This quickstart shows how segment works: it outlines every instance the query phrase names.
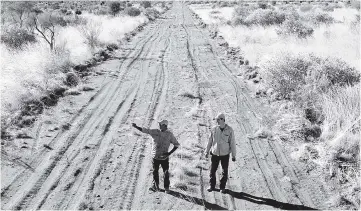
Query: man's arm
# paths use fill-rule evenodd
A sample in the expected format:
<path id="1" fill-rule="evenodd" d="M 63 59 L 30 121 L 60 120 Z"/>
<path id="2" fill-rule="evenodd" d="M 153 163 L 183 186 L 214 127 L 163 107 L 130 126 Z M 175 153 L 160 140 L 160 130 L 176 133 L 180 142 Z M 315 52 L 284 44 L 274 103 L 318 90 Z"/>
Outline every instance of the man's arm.
<path id="1" fill-rule="evenodd" d="M 232 157 L 232 161 L 235 161 L 236 160 L 235 155 L 236 157 L 236 147 L 234 133 L 233 129 L 231 130 L 230 145 Z"/>
<path id="2" fill-rule="evenodd" d="M 213 130 L 212 130 L 210 135 L 208 143 L 206 149 L 204 153 L 206 158 L 208 158 L 209 152 L 213 142 Z"/>
<path id="3" fill-rule="evenodd" d="M 141 127 L 138 126 L 134 123 L 132 123 L 132 126 L 138 130 L 142 132 L 143 132 Z"/>
<path id="4" fill-rule="evenodd" d="M 166 156 L 170 156 L 175 150 L 177 150 L 180 145 L 178 141 L 176 139 L 172 133 L 172 135 L 171 142 L 174 146 L 171 151 L 166 153 Z"/>

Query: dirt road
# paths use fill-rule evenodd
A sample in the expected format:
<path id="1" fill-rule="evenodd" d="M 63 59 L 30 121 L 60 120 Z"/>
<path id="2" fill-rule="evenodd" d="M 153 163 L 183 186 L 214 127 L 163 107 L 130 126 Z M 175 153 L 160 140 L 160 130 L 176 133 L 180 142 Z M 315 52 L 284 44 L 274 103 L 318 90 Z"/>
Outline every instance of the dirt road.
<path id="1" fill-rule="evenodd" d="M 49 142 L 46 148 L 34 152 L 29 168 L 17 172 L 10 182 L 1 189 L 2 209 L 273 209 L 277 208 L 289 209 L 326 208 L 323 201 L 327 196 L 322 184 L 318 178 L 308 178 L 297 165 L 288 158 L 279 142 L 262 139 L 249 139 L 245 136 L 260 127 L 264 112 L 264 107 L 250 96 L 247 86 L 235 76 L 237 71 L 232 65 L 220 59 L 218 47 L 209 37 L 208 29 L 200 28 L 188 7 L 180 2 L 175 2 L 173 8 L 160 19 L 147 25 L 128 45 L 128 54 L 120 58 L 106 62 L 97 68 L 112 69 L 114 77 L 105 77 L 97 90 L 78 112 L 69 119 L 69 128 L 59 131 Z M 207 162 L 200 156 L 207 142 L 210 129 L 215 123 L 213 117 L 220 111 L 226 112 L 226 122 L 232 126 L 235 132 L 237 145 L 237 161 L 230 163 L 230 176 L 227 187 L 230 191 L 226 194 L 216 192 L 208 193 L 206 189 L 208 185 L 208 163 L 204 166 L 196 166 L 196 174 L 187 174 L 186 189 L 176 188 L 171 184 L 172 191 L 169 195 L 163 192 L 153 193 L 148 191 L 152 181 L 151 172 L 151 137 L 137 133 L 131 126 L 132 121 L 144 127 L 157 127 L 156 119 L 168 119 L 172 130 L 182 146 L 180 151 L 192 156 L 171 157 L 171 171 L 176 172 L 177 159 L 185 163 Z M 175 181 L 175 172 L 171 178 L 171 183 Z"/>

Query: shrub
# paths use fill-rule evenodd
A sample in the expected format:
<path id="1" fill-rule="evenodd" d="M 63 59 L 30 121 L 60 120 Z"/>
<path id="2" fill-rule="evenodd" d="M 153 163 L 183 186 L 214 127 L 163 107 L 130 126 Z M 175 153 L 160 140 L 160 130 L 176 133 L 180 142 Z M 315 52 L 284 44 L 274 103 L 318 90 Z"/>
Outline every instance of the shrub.
<path id="1" fill-rule="evenodd" d="M 94 51 L 96 46 L 97 46 L 100 44 L 99 37 L 101 30 L 101 23 L 91 21 L 84 25 L 81 25 L 79 29 L 82 34 L 82 35 L 86 40 L 87 43 L 90 47 L 92 51 Z"/>
<path id="2" fill-rule="evenodd" d="M 286 18 L 286 19 L 278 29 L 277 28 L 277 33 L 280 35 L 295 35 L 299 37 L 300 38 L 304 38 L 308 37 L 312 35 L 314 31 L 311 27 L 306 25 L 300 20 L 298 20 L 294 18 Z"/>
<path id="3" fill-rule="evenodd" d="M 36 42 L 36 38 L 35 38 L 34 34 L 29 33 L 27 30 L 18 28 L 16 28 L 8 31 L 1 35 L 1 41 L 9 47 L 12 48 L 16 49 L 20 49 L 25 45 L 29 43 L 33 43 Z"/>
<path id="4" fill-rule="evenodd" d="M 276 24 L 282 24 L 285 20 L 286 15 L 282 12 L 276 11 L 269 9 L 257 9 L 245 19 L 245 23 L 248 25 L 262 25 L 264 26 Z"/>
<path id="5" fill-rule="evenodd" d="M 276 91 L 282 98 L 289 99 L 296 99 L 303 95 L 305 99 L 313 100 L 314 93 L 323 93 L 335 86 L 343 86 L 357 84 L 360 80 L 360 74 L 355 69 L 350 67 L 342 60 L 335 58 L 323 58 L 317 57 L 311 54 L 306 54 L 292 55 L 286 54 L 281 57 L 272 59 L 263 64 L 261 69 L 265 78 L 266 83 Z"/>
<path id="6" fill-rule="evenodd" d="M 141 4 L 144 8 L 148 8 L 151 7 L 151 2 L 149 1 L 142 1 Z"/>
<path id="7" fill-rule="evenodd" d="M 82 13 L 82 11 L 78 9 L 76 9 L 75 14 L 77 15 L 81 15 Z"/>
<path id="8" fill-rule="evenodd" d="M 348 66 L 347 63 L 337 58 L 332 58 L 315 58 L 313 65 L 309 68 L 307 78 L 306 76 L 307 83 L 317 84 L 319 90 L 325 91 L 331 87 L 336 85 L 339 86 L 354 85 L 360 81 L 360 74 L 356 70 L 356 69 Z"/>
<path id="9" fill-rule="evenodd" d="M 330 24 L 334 22 L 334 18 L 328 14 L 326 13 L 319 12 L 310 16 L 310 21 L 317 25 L 320 24 Z"/>
<path id="10" fill-rule="evenodd" d="M 264 72 L 265 79 L 267 84 L 275 90 L 283 98 L 290 99 L 294 93 L 302 88 L 305 84 L 305 77 L 307 73 L 308 68 L 312 65 L 312 61 L 309 57 L 294 55 L 285 54 L 283 58 L 274 58 L 268 61 L 262 67 L 262 72 Z"/>
<path id="11" fill-rule="evenodd" d="M 114 16 L 119 13 L 121 9 L 120 8 L 120 2 L 111 2 L 109 6 L 110 13 Z"/>
<path id="12" fill-rule="evenodd" d="M 156 9 L 152 8 L 147 8 L 144 13 L 147 18 L 152 21 L 156 19 L 158 17 L 159 17 L 160 14 L 159 13 Z"/>
<path id="13" fill-rule="evenodd" d="M 258 2 L 258 7 L 262 9 L 266 9 L 268 5 L 266 5 L 268 4 L 264 2 L 260 2 L 259 4 Z"/>
<path id="14" fill-rule="evenodd" d="M 130 16 L 134 17 L 140 15 L 140 13 L 141 13 L 139 9 L 134 7 L 129 7 L 125 9 L 125 13 Z"/>

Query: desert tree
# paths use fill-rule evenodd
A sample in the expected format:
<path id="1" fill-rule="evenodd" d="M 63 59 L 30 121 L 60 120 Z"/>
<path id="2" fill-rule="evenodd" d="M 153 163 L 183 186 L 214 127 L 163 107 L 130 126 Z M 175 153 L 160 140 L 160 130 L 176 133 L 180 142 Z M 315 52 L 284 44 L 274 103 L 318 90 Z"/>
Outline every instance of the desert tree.
<path id="1" fill-rule="evenodd" d="M 33 15 L 32 20 L 32 26 L 34 29 L 40 36 L 42 38 L 48 43 L 51 50 L 55 49 L 54 48 L 56 35 L 56 31 L 58 26 L 65 26 L 66 24 L 65 20 L 60 16 L 56 14 L 48 13 L 42 13 L 38 15 Z"/>
<path id="2" fill-rule="evenodd" d="M 19 25 L 20 28 L 22 28 L 24 24 L 25 20 L 29 18 L 31 13 L 34 6 L 34 2 L 26 1 L 20 1 L 18 2 L 13 2 L 9 3 L 8 8 L 10 15 L 12 19 L 15 23 Z"/>
<path id="3" fill-rule="evenodd" d="M 119 13 L 121 9 L 121 5 L 120 2 L 111 2 L 109 6 L 110 12 L 113 16 L 114 16 Z"/>
<path id="4" fill-rule="evenodd" d="M 79 30 L 86 41 L 86 42 L 90 47 L 92 52 L 94 52 L 96 47 L 100 44 L 99 37 L 100 34 L 102 29 L 101 24 L 100 22 L 94 21 L 88 21 L 83 24 L 79 25 Z"/>

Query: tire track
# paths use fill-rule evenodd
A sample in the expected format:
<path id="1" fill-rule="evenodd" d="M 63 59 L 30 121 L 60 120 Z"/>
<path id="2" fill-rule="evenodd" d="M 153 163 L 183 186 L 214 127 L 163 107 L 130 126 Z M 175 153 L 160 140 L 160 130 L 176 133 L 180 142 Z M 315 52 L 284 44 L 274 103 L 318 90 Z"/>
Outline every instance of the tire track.
<path id="1" fill-rule="evenodd" d="M 242 88 L 230 73 L 233 73 L 222 60 L 218 58 L 218 56 L 213 49 L 211 49 L 212 53 L 224 75 L 228 77 L 231 81 L 235 90 L 239 96 L 239 92 Z M 302 204 L 306 204 L 309 206 L 314 206 L 311 199 L 298 187 L 296 187 L 292 184 L 291 184 L 295 191 L 294 191 L 297 197 L 301 202 Z M 252 105 L 251 101 L 245 94 L 241 92 L 242 96 L 245 101 L 248 111 L 249 110 L 253 113 L 254 117 L 259 118 L 256 114 L 262 112 L 259 110 L 254 110 L 261 107 Z M 279 164 L 283 169 L 287 168 L 292 170 L 287 171 L 295 173 L 293 168 L 288 162 L 284 162 L 286 155 L 283 154 L 283 152 L 278 150 L 275 156 L 279 161 L 280 157 L 283 162 Z M 262 152 L 260 148 L 250 143 L 252 147 L 255 156 L 258 162 L 262 162 L 262 158 L 258 157 L 256 151 L 259 153 Z M 278 185 L 276 189 L 274 194 L 276 194 L 285 200 L 284 194 L 282 194 L 281 190 Z M 268 166 L 264 161 L 263 165 L 268 173 L 272 175 L 271 171 Z M 275 147 L 271 145 L 270 149 L 275 153 Z M 213 44 L 208 40 L 210 47 L 215 48 Z M 273 179 L 267 183 L 271 183 L 275 184 L 276 181 Z M 239 101 L 237 96 L 237 105 Z M 255 151 L 253 147 L 257 147 Z M 294 179 L 295 174 L 292 174 Z M 204 33 L 200 30 L 202 34 Z M 225 68 L 227 72 L 224 71 Z M 237 106 L 238 111 L 239 106 Z M 266 116 L 262 118 L 267 118 Z M 251 131 L 250 129 L 246 131 Z M 273 191 L 270 189 L 271 193 Z M 309 193 L 311 192 L 307 191 Z"/>
<path id="2" fill-rule="evenodd" d="M 146 146 L 143 141 L 143 143 L 139 149 L 138 145 L 134 145 L 133 152 L 130 157 L 132 158 L 135 157 L 134 161 L 131 168 L 127 168 L 121 178 L 123 178 L 120 183 L 125 185 L 119 189 L 124 191 L 122 192 L 116 191 L 116 195 L 122 195 L 123 197 L 119 203 L 118 207 L 121 209 L 126 209 L 124 208 L 130 207 L 132 200 L 134 196 L 136 185 L 136 181 L 140 173 L 140 167 L 142 164 L 142 160 L 144 160 L 143 152 L 144 152 Z M 160 90 L 164 83 L 164 77 L 162 72 L 157 71 L 157 79 L 154 84 L 156 85 L 152 90 L 152 98 L 153 104 L 149 105 L 148 114 L 144 116 L 148 116 L 148 119 L 152 119 L 154 117 L 154 113 L 157 107 L 159 99 L 160 94 Z M 159 40 L 161 40 L 166 35 L 162 35 Z M 138 149 L 136 152 L 135 149 Z M 126 180 L 125 182 L 124 184 L 124 180 Z M 137 153 L 134 155 L 132 154 Z"/>
<path id="3" fill-rule="evenodd" d="M 143 86 L 143 84 L 145 84 L 145 74 L 142 74 L 139 70 L 138 72 L 142 77 L 143 79 L 144 77 L 144 80 L 139 80 L 139 84 L 137 86 L 139 91 L 139 86 Z M 129 113 L 132 107 L 133 104 L 134 106 L 134 101 L 135 97 L 133 97 L 133 100 L 131 104 L 130 103 L 130 108 L 125 112 L 128 113 Z M 146 54 L 144 55 L 148 55 L 150 51 L 151 50 L 153 45 L 151 44 L 150 44 Z M 123 117 L 120 117 L 120 121 L 121 121 L 119 125 L 126 120 L 124 120 L 124 115 Z M 154 43 L 155 41 L 158 37 L 159 36 L 156 36 L 151 43 Z M 134 150 L 132 151 L 135 152 L 139 154 L 139 153 Z M 76 207 L 79 205 L 75 205 L 72 207 Z M 133 153 L 131 156 L 132 159 L 133 155 Z M 160 33 L 157 30 L 158 34 Z M 86 193 L 87 192 L 83 193 L 86 194 Z M 140 151 L 142 150 L 141 148 Z M 131 64 L 133 64 L 132 62 Z M 96 165 L 95 163 L 94 165 Z M 134 165 L 135 167 L 135 164 Z"/>
<path id="4" fill-rule="evenodd" d="M 42 175 L 38 181 L 37 179 L 37 181 L 33 187 L 32 186 L 30 190 L 27 191 L 33 194 L 37 191 L 32 188 L 36 187 L 35 188 L 39 186 L 45 180 L 47 176 L 50 172 L 55 166 L 57 162 L 57 161 L 54 162 L 52 162 L 50 166 L 45 170 L 45 175 Z M 80 133 L 83 129 L 85 125 L 89 120 L 89 119 L 95 113 L 90 113 L 85 120 L 86 120 L 77 131 L 74 135 L 69 138 L 73 140 L 80 134 Z M 56 154 L 59 156 L 62 156 L 72 144 L 74 142 L 68 142 L 68 145 L 64 148 L 66 149 L 61 150 L 60 153 Z M 18 202 L 16 203 L 15 201 L 16 206 L 19 208 L 19 205 L 21 208 L 21 204 L 25 198 L 23 193 L 22 199 L 21 197 L 19 201 L 19 197 L 17 198 Z M 132 63 L 131 63 L 127 66 L 129 67 Z M 140 54 L 139 52 L 138 56 Z M 136 60 L 136 59 L 137 58 L 133 59 Z M 9 189 L 8 187 L 7 191 Z M 4 191 L 3 194 L 4 196 Z M 12 206 L 13 208 L 15 205 L 14 206 Z M 11 204 L 10 206 L 11 208 Z"/>

